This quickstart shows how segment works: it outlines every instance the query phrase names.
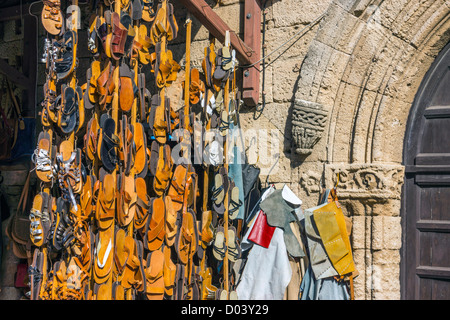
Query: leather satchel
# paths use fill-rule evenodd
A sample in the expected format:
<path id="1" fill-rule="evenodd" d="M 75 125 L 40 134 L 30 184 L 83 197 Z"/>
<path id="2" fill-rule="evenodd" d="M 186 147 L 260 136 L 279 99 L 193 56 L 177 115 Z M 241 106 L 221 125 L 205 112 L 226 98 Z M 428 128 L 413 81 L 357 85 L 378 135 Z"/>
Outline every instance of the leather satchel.
<path id="1" fill-rule="evenodd" d="M 272 238 L 276 227 L 270 226 L 267 222 L 267 218 L 265 213 L 261 210 L 260 210 L 248 237 L 248 241 L 249 240 L 265 248 L 268 248 L 270 244 Z"/>

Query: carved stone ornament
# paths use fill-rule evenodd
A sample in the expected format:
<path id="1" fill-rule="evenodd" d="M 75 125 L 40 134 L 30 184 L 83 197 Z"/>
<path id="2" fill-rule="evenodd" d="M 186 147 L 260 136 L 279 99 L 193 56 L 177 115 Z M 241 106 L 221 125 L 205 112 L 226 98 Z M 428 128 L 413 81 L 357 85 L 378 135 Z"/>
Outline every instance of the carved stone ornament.
<path id="1" fill-rule="evenodd" d="M 292 134 L 295 152 L 301 155 L 307 155 L 311 153 L 316 144 L 321 138 L 326 125 L 328 112 L 324 106 L 320 104 L 303 100 L 296 99 L 294 104 L 292 116 Z"/>
<path id="2" fill-rule="evenodd" d="M 401 195 L 401 190 L 404 179 L 404 166 L 400 165 L 392 164 L 328 164 L 325 169 L 326 181 L 331 185 L 335 185 L 337 178 L 339 172 L 338 197 L 343 199 L 351 198 L 396 199 L 400 199 Z"/>

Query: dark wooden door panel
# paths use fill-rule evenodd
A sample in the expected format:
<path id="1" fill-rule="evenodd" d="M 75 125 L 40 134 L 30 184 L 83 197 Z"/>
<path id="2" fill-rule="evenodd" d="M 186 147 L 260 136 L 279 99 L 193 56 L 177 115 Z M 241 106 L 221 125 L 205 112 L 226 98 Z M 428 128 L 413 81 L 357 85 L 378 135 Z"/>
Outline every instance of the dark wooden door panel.
<path id="1" fill-rule="evenodd" d="M 427 74 L 416 96 L 411 111 L 405 139 L 404 157 L 405 169 L 406 170 L 402 210 L 403 221 L 403 241 L 401 271 L 402 297 L 406 299 L 450 299 L 450 89 L 450 43 L 437 58 Z"/>
<path id="2" fill-rule="evenodd" d="M 422 139 L 422 153 L 450 153 L 450 118 L 436 118 L 434 119 L 426 120 Z"/>
<path id="3" fill-rule="evenodd" d="M 432 277 L 428 278 L 419 276 L 420 278 L 419 282 L 418 299 L 427 300 L 447 300 L 450 295 L 450 281 L 445 279 L 441 279 Z"/>
<path id="4" fill-rule="evenodd" d="M 450 222 L 450 187 L 442 187 L 438 186 L 436 187 L 424 187 L 420 188 L 420 197 L 417 202 L 419 205 L 419 216 L 417 217 L 419 221 L 424 220 L 431 220 L 433 223 L 436 220 L 446 221 Z"/>
<path id="5" fill-rule="evenodd" d="M 425 268 L 441 268 L 444 270 L 450 270 L 450 261 L 448 251 L 450 244 L 450 232 L 434 232 L 430 231 L 428 232 L 420 232 L 419 237 L 420 244 L 419 255 L 419 266 Z M 450 279 L 450 273 L 448 273 L 444 276 Z"/>

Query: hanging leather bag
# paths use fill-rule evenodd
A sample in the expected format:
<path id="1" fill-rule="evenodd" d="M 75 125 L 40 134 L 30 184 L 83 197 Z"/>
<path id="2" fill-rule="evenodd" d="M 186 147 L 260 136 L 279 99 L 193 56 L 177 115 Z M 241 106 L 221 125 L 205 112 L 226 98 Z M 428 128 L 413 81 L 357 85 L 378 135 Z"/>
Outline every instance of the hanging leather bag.
<path id="1" fill-rule="evenodd" d="M 34 117 L 23 117 L 20 106 L 11 86 L 11 85 L 7 79 L 6 81 L 9 97 L 16 112 L 17 116 L 16 120 L 17 124 L 15 130 L 15 136 L 13 145 L 11 150 L 11 154 L 9 160 L 12 161 L 17 159 L 23 156 L 29 156 L 33 153 L 34 149 L 35 119 Z"/>

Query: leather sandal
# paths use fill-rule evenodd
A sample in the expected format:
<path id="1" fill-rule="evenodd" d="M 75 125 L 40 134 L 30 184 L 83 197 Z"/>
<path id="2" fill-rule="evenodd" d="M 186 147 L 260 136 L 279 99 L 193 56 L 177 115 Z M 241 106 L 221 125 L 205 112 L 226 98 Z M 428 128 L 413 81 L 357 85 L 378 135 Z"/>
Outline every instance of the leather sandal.
<path id="1" fill-rule="evenodd" d="M 178 215 L 173 205 L 172 199 L 168 196 L 164 196 L 165 210 L 165 242 L 170 248 L 174 244 L 177 232 L 178 232 L 177 219 Z"/>
<path id="2" fill-rule="evenodd" d="M 41 15 L 42 24 L 47 32 L 53 35 L 59 35 L 62 29 L 63 17 L 61 11 L 61 5 L 59 0 L 43 0 L 43 4 L 44 4 Z"/>
<path id="3" fill-rule="evenodd" d="M 85 128 L 85 100 L 84 98 L 87 86 L 87 84 L 86 83 L 81 86 L 76 86 L 77 95 L 79 100 L 78 101 L 78 118 L 77 125 L 75 129 L 75 134 L 79 134 L 80 130 Z"/>
<path id="4" fill-rule="evenodd" d="M 182 219 L 176 239 L 175 243 L 177 255 L 180 263 L 185 264 L 191 259 L 197 250 L 198 238 L 197 224 L 195 214 L 188 206 L 188 191 L 192 182 L 192 180 L 188 178 L 185 187 L 185 193 L 183 199 L 183 203 L 181 219 Z"/>
<path id="5" fill-rule="evenodd" d="M 215 300 L 216 293 L 219 289 L 213 285 L 212 284 L 212 269 L 209 267 L 204 270 L 200 271 L 199 274 L 202 278 L 201 291 L 201 299 L 204 300 Z"/>
<path id="6" fill-rule="evenodd" d="M 213 76 L 215 69 L 216 53 L 215 55 L 214 43 L 210 42 L 212 43 L 204 49 L 205 55 L 205 56 L 202 62 L 202 67 L 205 77 L 206 86 L 210 88 L 213 88 Z"/>
<path id="7" fill-rule="evenodd" d="M 34 249 L 32 264 L 28 268 L 28 273 L 30 280 L 30 291 L 31 293 L 30 300 L 40 300 L 41 292 L 45 283 L 44 274 L 48 273 L 47 272 L 47 258 L 45 254 L 38 249 Z"/>
<path id="8" fill-rule="evenodd" d="M 91 14 L 91 15 L 89 19 L 88 38 L 88 49 L 91 54 L 93 54 L 93 56 L 97 58 L 99 55 L 98 38 L 96 26 L 97 26 L 97 21 L 98 17 L 96 13 Z"/>
<path id="9" fill-rule="evenodd" d="M 132 166 L 133 156 L 133 132 L 132 128 L 128 123 L 128 119 L 126 115 L 122 115 L 122 119 L 120 122 L 120 134 L 119 139 L 120 137 L 119 158 L 123 163 L 123 167 L 125 175 L 129 175 Z"/>
<path id="10" fill-rule="evenodd" d="M 155 116 L 153 126 L 153 134 L 155 138 L 158 143 L 163 144 L 165 144 L 167 140 L 167 125 L 165 117 L 165 109 L 164 105 L 161 104 L 155 108 Z"/>
<path id="11" fill-rule="evenodd" d="M 175 247 L 179 263 L 186 265 L 188 263 L 190 254 L 190 245 L 193 240 L 194 235 L 193 232 L 193 219 L 191 213 L 185 212 L 187 213 L 182 214 L 181 223 L 179 226 L 179 231 L 176 238 L 175 243 Z"/>
<path id="12" fill-rule="evenodd" d="M 115 281 L 121 282 L 123 278 L 125 267 L 127 261 L 130 256 L 130 248 L 126 246 L 125 240 L 126 238 L 126 233 L 124 229 L 120 228 L 116 228 L 115 236 L 114 257 L 114 265 L 113 274 Z"/>
<path id="13" fill-rule="evenodd" d="M 99 229 L 96 235 L 96 241 L 94 255 L 93 274 L 95 283 L 100 284 L 105 283 L 111 277 L 112 273 L 113 260 L 114 252 L 114 228 L 108 228 L 104 230 Z"/>
<path id="14" fill-rule="evenodd" d="M 228 187 L 229 181 L 227 173 L 225 167 L 221 167 L 215 175 L 214 180 L 214 185 L 211 191 L 212 196 L 211 197 L 212 202 L 212 207 L 215 212 L 219 214 L 223 214 L 225 210 L 224 203 L 223 203 L 226 191 L 228 193 Z"/>
<path id="15" fill-rule="evenodd" d="M 56 219 L 52 228 L 52 232 L 51 236 L 52 240 L 52 247 L 58 251 L 59 251 L 68 244 L 68 241 L 72 241 L 70 236 L 71 232 L 71 222 L 69 219 L 69 203 L 61 198 L 56 199 Z"/>
<path id="16" fill-rule="evenodd" d="M 133 58 L 139 60 L 139 62 L 145 65 L 149 63 L 150 59 L 149 49 L 151 45 L 151 41 L 148 36 L 148 32 L 147 28 L 143 23 L 139 27 L 135 26 L 134 29 L 135 36 L 133 42 L 132 41 L 131 55 Z"/>
<path id="17" fill-rule="evenodd" d="M 41 115 L 41 122 L 44 127 L 50 127 L 52 124 L 57 123 L 57 116 L 55 112 L 55 101 L 57 97 L 56 86 L 56 80 L 49 77 L 44 85 L 43 92 L 44 90 L 44 99 L 41 104 L 42 108 Z"/>
<path id="18" fill-rule="evenodd" d="M 139 230 L 146 226 L 148 217 L 152 206 L 153 199 L 150 198 L 148 194 L 145 180 L 138 176 L 135 180 L 136 193 L 137 197 L 135 202 L 130 205 L 130 211 L 132 206 L 134 206 L 135 213 L 134 224 L 134 229 Z"/>
<path id="19" fill-rule="evenodd" d="M 95 216 L 97 224 L 100 230 L 104 230 L 109 229 L 114 221 L 115 215 L 115 199 L 116 195 L 115 188 L 114 179 L 113 175 L 105 172 L 101 169 L 99 178 L 100 182 L 100 188 L 96 205 Z"/>
<path id="20" fill-rule="evenodd" d="M 86 221 L 76 223 L 74 230 L 74 234 L 77 240 L 74 244 L 79 247 L 79 253 L 74 253 L 73 258 L 79 269 L 85 274 L 87 278 L 90 278 L 90 270 L 92 265 L 93 259 L 93 251 L 95 238 L 93 233 L 90 227 Z"/>
<path id="21" fill-rule="evenodd" d="M 170 184 L 167 195 L 171 198 L 175 211 L 177 212 L 181 210 L 183 206 L 183 200 L 187 176 L 188 170 L 183 164 L 178 164 L 175 168 Z"/>
<path id="22" fill-rule="evenodd" d="M 159 42 L 163 34 L 167 34 L 167 23 L 164 23 L 167 17 L 167 9 L 166 2 L 162 2 L 161 4 L 158 4 L 154 20 L 153 21 L 150 28 L 149 35 L 151 42 L 154 45 Z"/>
<path id="23" fill-rule="evenodd" d="M 145 292 L 148 300 L 163 300 L 165 290 L 163 272 L 164 274 L 164 264 L 165 256 L 161 247 L 148 253 L 146 262 L 145 275 L 147 283 Z"/>
<path id="24" fill-rule="evenodd" d="M 89 121 L 87 125 L 85 137 L 84 135 L 84 152 L 87 158 L 88 159 L 92 162 L 96 159 L 97 153 L 99 126 L 99 125 L 96 113 L 94 114 Z"/>
<path id="25" fill-rule="evenodd" d="M 172 252 L 169 246 L 165 246 L 163 247 L 164 259 L 163 273 L 164 283 L 164 293 L 166 297 L 172 297 L 174 293 L 175 282 L 176 272 L 177 269 L 175 264 L 174 263 L 171 258 L 171 252 Z"/>
<path id="26" fill-rule="evenodd" d="M 134 288 L 141 292 L 145 292 L 146 285 L 143 261 L 143 249 L 142 242 L 133 238 L 132 236 L 127 235 L 125 240 L 127 249 L 131 253 L 126 263 L 123 277 L 121 282 L 123 287 L 126 289 Z"/>
<path id="27" fill-rule="evenodd" d="M 143 0 L 142 3 L 142 19 L 147 22 L 151 22 L 155 19 L 156 13 L 153 8 L 153 1 L 149 0 Z"/>
<path id="28" fill-rule="evenodd" d="M 120 274 L 120 281 L 122 285 L 125 289 L 131 288 L 134 281 L 134 275 L 138 267 L 139 260 L 136 254 L 136 242 L 132 236 L 128 235 L 124 231 L 123 249 L 121 244 L 118 250 L 123 252 L 120 260 L 118 259 L 115 261 L 118 274 Z"/>
<path id="29" fill-rule="evenodd" d="M 31 208 L 29 217 L 30 221 L 30 237 L 32 242 L 35 246 L 40 247 L 46 243 L 50 228 L 51 222 L 51 207 L 52 197 L 45 192 L 39 192 L 34 198 L 32 208 Z"/>
<path id="30" fill-rule="evenodd" d="M 133 73 L 128 65 L 124 63 L 122 63 L 119 68 L 119 103 L 120 109 L 124 112 L 129 112 L 131 109 L 137 89 L 136 85 L 134 83 L 134 77 Z"/>
<path id="31" fill-rule="evenodd" d="M 63 133 L 68 134 L 72 133 L 78 125 L 79 121 L 79 102 L 80 100 L 79 91 L 67 85 L 63 85 L 62 92 L 62 106 L 58 114 L 58 125 Z"/>
<path id="32" fill-rule="evenodd" d="M 97 81 L 101 73 L 101 62 L 98 60 L 94 60 L 91 64 L 90 69 L 89 67 L 90 75 L 90 76 L 88 80 L 89 83 L 88 92 L 89 101 L 93 104 L 97 103 L 99 100 L 99 94 L 97 86 Z"/>
<path id="33" fill-rule="evenodd" d="M 67 30 L 64 34 L 61 40 L 54 42 L 55 46 L 57 50 L 56 54 L 56 58 L 54 61 L 54 65 L 57 79 L 59 80 L 66 79 L 72 72 L 75 68 L 76 64 L 76 58 L 77 46 L 78 38 L 77 33 L 71 30 Z"/>
<path id="34" fill-rule="evenodd" d="M 176 20 L 174 16 L 174 11 L 173 4 L 171 3 L 167 3 L 167 41 L 172 41 L 176 39 L 178 34 L 178 25 Z"/>
<path id="35" fill-rule="evenodd" d="M 93 189 L 96 179 L 94 175 L 87 175 L 80 196 L 81 218 L 84 221 L 89 219 L 93 213 L 94 212 L 93 197 Z"/>
<path id="36" fill-rule="evenodd" d="M 158 71 L 156 78 L 156 83 L 159 88 L 162 88 L 168 86 L 172 83 L 177 79 L 177 74 L 181 67 L 174 59 L 173 61 L 173 55 L 171 50 L 164 51 L 166 52 L 161 52 L 160 57 L 160 61 Z"/>
<path id="37" fill-rule="evenodd" d="M 118 224 L 122 227 L 126 227 L 133 221 L 135 214 L 136 210 L 136 206 L 137 196 L 135 185 L 135 180 L 132 176 L 128 176 L 122 173 L 118 177 L 118 183 L 120 179 L 119 193 L 117 197 L 117 220 Z"/>
<path id="38" fill-rule="evenodd" d="M 239 188 L 232 182 L 230 183 L 229 194 L 229 205 L 228 214 L 230 219 L 232 220 L 236 219 L 239 213 L 240 208 L 243 204 L 242 200 L 239 197 Z"/>
<path id="39" fill-rule="evenodd" d="M 192 69 L 191 70 L 190 76 L 189 93 L 189 100 L 192 105 L 196 104 L 200 101 L 200 97 L 201 93 L 205 91 L 205 89 L 204 82 L 200 80 L 200 77 L 198 69 L 194 68 Z M 184 89 L 185 83 L 183 80 L 182 85 L 184 91 Z"/>
<path id="40" fill-rule="evenodd" d="M 137 177 L 146 177 L 148 170 L 147 147 L 147 141 L 143 126 L 140 122 L 136 122 L 133 129 L 134 131 L 134 137 L 133 135 L 135 150 L 134 163 L 134 167 Z"/>
<path id="41" fill-rule="evenodd" d="M 123 286 L 122 286 L 120 282 L 113 282 L 112 287 L 112 291 L 111 296 L 112 294 L 112 300 L 125 300 L 125 290 Z"/>
<path id="42" fill-rule="evenodd" d="M 39 133 L 37 149 L 36 148 L 32 157 L 32 160 L 35 165 L 36 173 L 37 177 L 43 182 L 50 182 L 55 178 L 57 173 L 55 167 L 55 154 L 54 149 L 52 146 L 52 138 L 48 132 L 44 131 Z"/>
<path id="43" fill-rule="evenodd" d="M 201 239 L 200 243 L 202 248 L 205 250 L 211 243 L 214 238 L 214 231 L 212 227 L 212 217 L 213 219 L 212 211 L 208 210 L 202 212 L 202 223 L 201 234 L 200 239 Z"/>
<path id="44" fill-rule="evenodd" d="M 73 148 L 73 143 L 69 140 L 63 140 L 60 145 L 60 152 L 56 156 L 58 167 L 58 182 L 64 198 L 68 201 L 70 201 L 76 212 L 77 210 L 77 203 L 74 195 L 81 193 L 82 187 L 82 173 L 83 175 L 82 154 L 81 149 L 77 148 L 75 151 Z"/>
<path id="45" fill-rule="evenodd" d="M 120 144 L 120 138 L 115 134 L 115 130 L 116 124 L 113 118 L 107 117 L 101 125 L 102 129 L 102 141 L 100 149 L 101 159 L 103 165 L 105 169 L 111 172 L 115 170 L 118 164 L 117 150 Z"/>
<path id="46" fill-rule="evenodd" d="M 138 82 L 139 106 L 138 114 L 141 121 L 141 122 L 146 120 L 147 110 L 146 101 L 150 107 L 151 101 L 151 95 L 150 91 L 146 88 L 146 84 L 145 73 L 139 73 L 137 78 Z"/>
<path id="47" fill-rule="evenodd" d="M 146 227 L 144 241 L 144 245 L 146 249 L 151 251 L 158 250 L 161 246 L 164 240 L 165 236 L 165 203 L 162 197 L 158 197 L 153 200 L 152 207 L 152 213 L 150 218 L 148 219 Z"/>
<path id="48" fill-rule="evenodd" d="M 110 60 L 102 71 L 97 79 L 97 91 L 99 95 L 99 99 L 98 103 L 103 111 L 106 110 L 106 105 L 111 103 L 114 92 L 115 86 L 113 79 L 113 75 L 115 70 L 115 68 L 111 63 Z"/>
<path id="49" fill-rule="evenodd" d="M 159 147 L 159 157 L 157 163 L 156 170 L 153 181 L 153 187 L 156 194 L 160 196 L 166 191 L 169 185 L 172 174 L 173 163 L 171 155 L 171 150 L 169 144 L 164 145 Z"/>
<path id="50" fill-rule="evenodd" d="M 215 233 L 213 245 L 213 255 L 217 260 L 222 261 L 225 255 L 226 250 L 227 250 L 226 246 L 224 230 L 223 226 L 218 226 L 218 227 Z"/>
<path id="51" fill-rule="evenodd" d="M 237 239 L 236 230 L 234 226 L 229 226 L 228 229 L 228 239 L 227 237 L 228 243 L 228 255 L 229 261 L 234 262 L 236 262 L 241 256 L 241 251 L 240 246 Z"/>
<path id="52" fill-rule="evenodd" d="M 120 16 L 115 12 L 111 12 L 111 18 L 112 34 L 110 40 L 111 41 L 110 48 L 111 57 L 116 60 L 119 60 L 125 53 L 125 45 L 127 38 L 128 33 L 128 29 L 132 21 L 131 17 L 126 13 L 122 12 Z"/>

